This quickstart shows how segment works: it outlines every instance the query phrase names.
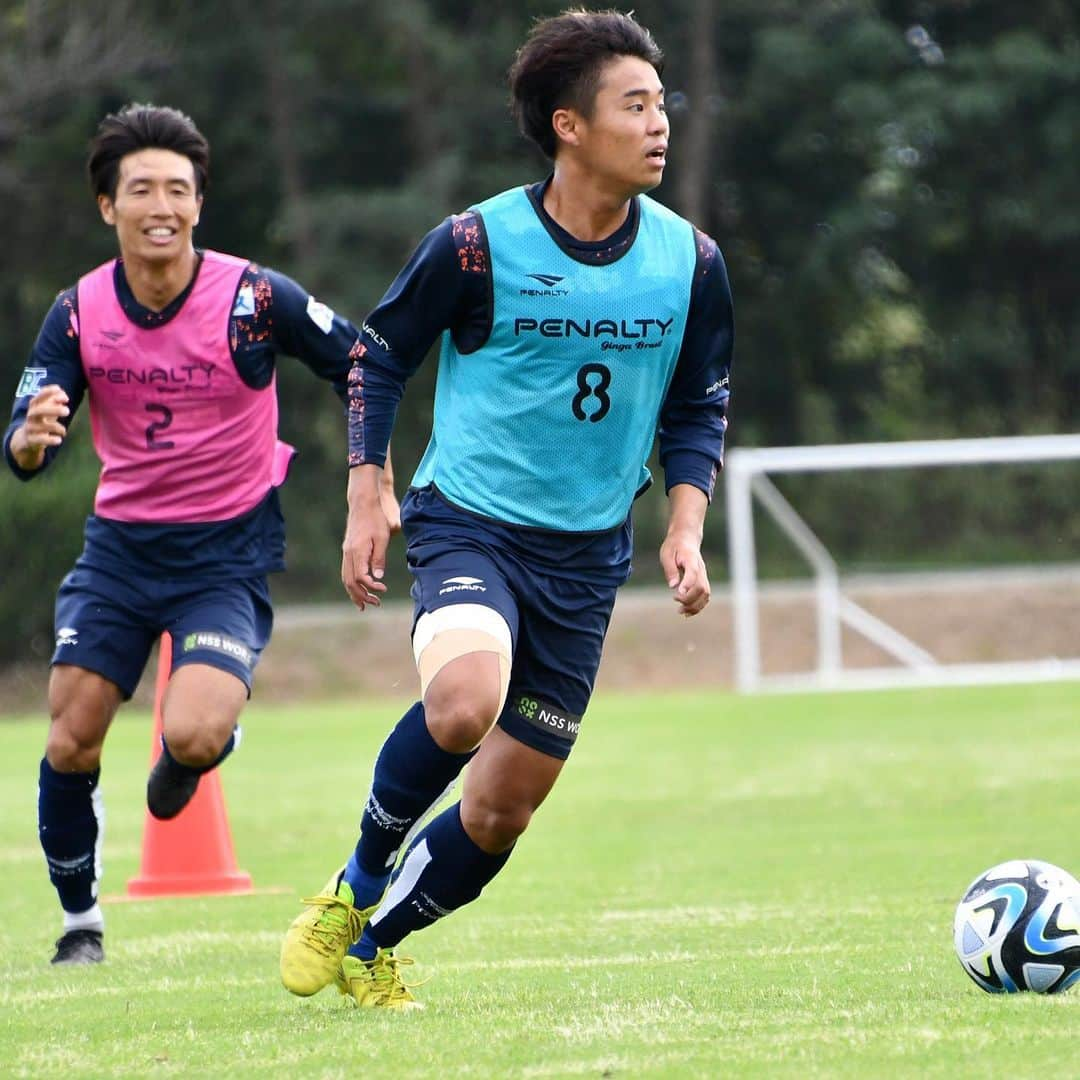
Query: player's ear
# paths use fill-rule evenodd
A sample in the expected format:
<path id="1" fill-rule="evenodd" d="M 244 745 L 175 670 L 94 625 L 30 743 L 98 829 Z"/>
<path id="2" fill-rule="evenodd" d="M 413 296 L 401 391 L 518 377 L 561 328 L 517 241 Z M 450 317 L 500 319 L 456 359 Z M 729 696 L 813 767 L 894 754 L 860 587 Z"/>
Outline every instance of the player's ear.
<path id="1" fill-rule="evenodd" d="M 563 108 L 554 111 L 551 122 L 557 138 L 562 142 L 575 146 L 580 143 L 580 130 L 582 119 L 574 109 Z"/>
<path id="2" fill-rule="evenodd" d="M 97 198 L 98 205 L 102 218 L 107 225 L 114 226 L 116 223 L 115 213 L 112 200 L 107 194 L 100 194 Z"/>
<path id="3" fill-rule="evenodd" d="M 198 195 L 196 201 L 196 208 L 197 206 L 195 217 L 193 223 L 193 227 L 198 225 L 200 220 L 203 203 L 203 195 Z"/>

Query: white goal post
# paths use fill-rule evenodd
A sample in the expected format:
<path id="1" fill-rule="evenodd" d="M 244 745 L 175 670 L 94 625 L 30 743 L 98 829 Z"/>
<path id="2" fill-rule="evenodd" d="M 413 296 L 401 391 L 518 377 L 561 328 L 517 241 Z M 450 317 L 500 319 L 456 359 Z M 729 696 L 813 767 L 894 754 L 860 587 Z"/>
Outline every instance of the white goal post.
<path id="1" fill-rule="evenodd" d="M 838 567 L 826 548 L 769 479 L 769 475 L 851 470 L 1065 461 L 1080 459 L 1080 435 L 1040 436 L 734 449 L 727 453 L 724 470 L 734 629 L 736 687 L 744 692 L 772 689 L 867 689 L 899 686 L 1023 682 L 1080 677 L 1080 659 L 964 664 L 940 664 L 927 651 L 843 595 Z M 758 587 L 753 512 L 755 498 L 810 565 L 813 572 L 818 646 L 816 670 L 802 675 L 764 676 L 761 670 Z M 844 669 L 841 646 L 842 626 L 861 634 L 899 662 L 896 667 Z"/>

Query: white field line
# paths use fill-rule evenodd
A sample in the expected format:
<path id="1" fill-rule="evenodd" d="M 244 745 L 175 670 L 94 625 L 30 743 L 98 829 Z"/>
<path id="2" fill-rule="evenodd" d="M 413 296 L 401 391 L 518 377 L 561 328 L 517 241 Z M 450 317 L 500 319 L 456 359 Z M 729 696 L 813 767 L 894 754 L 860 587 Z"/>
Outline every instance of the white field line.
<path id="1" fill-rule="evenodd" d="M 733 957 L 731 950 L 704 951 L 672 950 L 667 952 L 643 952 L 585 956 L 579 954 L 542 957 L 513 957 L 497 960 L 439 961 L 421 964 L 422 969 L 437 976 L 441 972 L 452 973 L 514 971 L 552 971 L 603 970 L 642 966 L 730 963 Z M 131 996 L 132 986 L 111 984 L 92 986 L 77 981 L 34 990 L 0 989 L 0 1008 L 48 1002 L 54 1004 L 66 998 L 102 998 Z M 144 993 L 172 995 L 177 992 L 186 994 L 204 987 L 215 989 L 256 987 L 275 980 L 273 970 L 242 977 L 216 975 L 191 979 L 160 977 Z M 842 952 L 846 954 L 860 951 L 860 946 L 826 943 L 803 946 L 782 945 L 738 950 L 739 959 L 789 956 L 819 956 Z M 190 935 L 176 935 L 155 941 L 156 948 L 151 949 L 147 938 L 131 940 L 118 952 L 142 958 L 153 952 L 182 951 L 178 943 L 189 939 Z M 202 944 L 214 944 L 217 939 L 234 944 L 278 946 L 281 937 L 279 933 L 262 932 L 247 935 L 199 934 Z"/>
<path id="2" fill-rule="evenodd" d="M 248 988 L 262 984 L 267 980 L 262 974 L 245 977 L 216 975 L 189 979 L 155 976 L 152 985 L 135 988 L 130 984 L 89 986 L 79 980 L 69 983 L 55 983 L 41 990 L 11 991 L 0 989 L 0 1007 L 47 1002 L 54 1005 L 67 998 L 78 999 L 118 997 L 130 998 L 134 991 L 143 996 L 163 994 L 171 998 L 174 994 L 185 995 L 200 989 L 212 990 Z"/>
<path id="3" fill-rule="evenodd" d="M 279 949 L 285 931 L 269 930 L 249 932 L 205 931 L 185 930 L 174 934 L 133 938 L 127 937 L 115 947 L 120 956 L 130 956 L 134 958 L 173 954 L 188 954 L 202 947 L 244 952 L 254 949 Z"/>
<path id="4" fill-rule="evenodd" d="M 730 963 L 735 954 L 731 950 L 715 951 L 674 950 L 669 952 L 641 952 L 592 956 L 570 955 L 549 957 L 511 958 L 500 960 L 474 960 L 439 962 L 429 966 L 439 971 L 456 972 L 488 971 L 549 970 L 569 971 L 573 970 L 617 968 L 671 964 Z M 816 944 L 804 946 L 783 945 L 772 947 L 741 948 L 737 952 L 738 958 L 761 958 L 785 956 L 819 956 L 838 952 L 853 953 L 861 950 L 859 945 Z"/>
<path id="5" fill-rule="evenodd" d="M 631 1073 L 642 1066 L 640 1061 L 637 1057 L 605 1055 L 599 1058 L 522 1067 L 521 1076 L 528 1078 L 571 1076 L 613 1076 L 625 1073 Z M 650 1066 L 654 1068 L 659 1062 L 654 1057 L 650 1062 Z"/>

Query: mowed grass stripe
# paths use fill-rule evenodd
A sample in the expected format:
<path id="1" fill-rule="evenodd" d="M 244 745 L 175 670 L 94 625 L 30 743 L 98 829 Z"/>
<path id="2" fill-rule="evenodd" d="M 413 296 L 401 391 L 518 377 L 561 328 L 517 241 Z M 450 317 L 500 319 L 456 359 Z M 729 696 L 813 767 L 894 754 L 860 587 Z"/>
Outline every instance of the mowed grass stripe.
<path id="1" fill-rule="evenodd" d="M 0 1071 L 7 1075 L 132 1076 L 433 1077 L 683 1076 L 976 1076 L 1071 1071 L 1080 1029 L 1080 996 L 990 998 L 967 981 L 951 951 L 952 908 L 972 876 L 1006 857 L 1038 857 L 1080 870 L 1078 686 L 1046 686 L 749 699 L 720 694 L 598 695 L 564 776 L 507 867 L 477 904 L 407 941 L 427 1009 L 408 1018 L 356 1010 L 332 990 L 301 1001 L 279 987 L 276 954 L 286 925 L 351 850 L 374 755 L 403 702 L 250 708 L 244 747 L 223 773 L 238 862 L 269 895 L 108 904 L 107 964 L 98 970 L 57 972 L 45 962 L 60 924 L 35 841 L 34 797 L 44 722 L 0 723 L 0 859 L 7 887 L 0 929 Z M 150 730 L 147 717 L 123 713 L 110 735 L 103 776 L 108 808 L 104 893 L 118 893 L 139 868 Z"/>

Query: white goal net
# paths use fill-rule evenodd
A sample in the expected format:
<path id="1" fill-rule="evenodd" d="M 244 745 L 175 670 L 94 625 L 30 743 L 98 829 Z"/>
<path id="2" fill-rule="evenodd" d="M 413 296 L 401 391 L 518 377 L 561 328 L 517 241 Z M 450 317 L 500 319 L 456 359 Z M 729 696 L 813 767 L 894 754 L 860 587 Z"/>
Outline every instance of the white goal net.
<path id="1" fill-rule="evenodd" d="M 1075 657 L 962 663 L 940 661 L 928 648 L 856 603 L 845 588 L 846 581 L 829 549 L 769 478 L 785 474 L 832 473 L 848 470 L 895 470 L 1080 461 L 1080 435 L 1041 436 L 743 449 L 730 449 L 724 466 L 734 629 L 736 687 L 742 691 L 801 689 L 861 689 L 899 686 L 1021 682 L 1080 678 L 1080 643 Z M 755 503 L 772 520 L 812 571 L 816 634 L 816 661 L 812 670 L 796 674 L 767 674 L 762 671 L 760 617 L 761 587 L 759 582 L 754 517 Z M 891 662 L 884 666 L 855 668 L 844 664 L 843 632 L 870 640 Z"/>

